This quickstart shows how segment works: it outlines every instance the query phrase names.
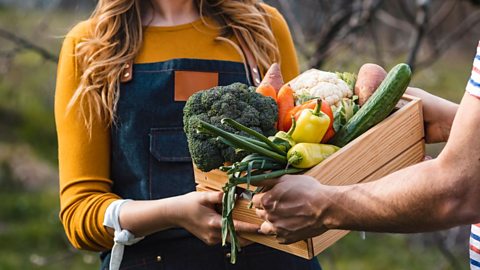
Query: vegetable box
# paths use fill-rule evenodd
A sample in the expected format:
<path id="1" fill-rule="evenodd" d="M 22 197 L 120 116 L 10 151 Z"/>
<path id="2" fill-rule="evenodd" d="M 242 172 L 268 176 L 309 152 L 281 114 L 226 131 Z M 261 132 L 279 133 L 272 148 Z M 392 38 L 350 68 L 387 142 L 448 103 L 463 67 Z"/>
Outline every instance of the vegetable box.
<path id="1" fill-rule="evenodd" d="M 397 170 L 422 161 L 424 157 L 424 132 L 421 100 L 415 97 L 404 95 L 397 105 L 393 113 L 384 120 L 342 148 L 337 152 L 319 164 L 304 173 L 314 177 L 323 184 L 330 185 L 344 185 L 372 181 L 382 177 Z M 346 235 L 349 231 L 331 230 L 321 235 L 288 245 L 278 244 L 274 237 L 254 234 L 240 234 L 246 239 L 308 259 L 312 258 Z M 206 173 L 194 168 L 195 179 L 197 184 L 197 190 L 201 191 L 210 190 L 221 190 L 227 180 L 226 173 L 216 170 Z M 254 209 L 248 207 L 249 203 L 246 199 L 238 199 L 233 213 L 234 219 L 261 225 L 262 220 L 257 217 Z"/>

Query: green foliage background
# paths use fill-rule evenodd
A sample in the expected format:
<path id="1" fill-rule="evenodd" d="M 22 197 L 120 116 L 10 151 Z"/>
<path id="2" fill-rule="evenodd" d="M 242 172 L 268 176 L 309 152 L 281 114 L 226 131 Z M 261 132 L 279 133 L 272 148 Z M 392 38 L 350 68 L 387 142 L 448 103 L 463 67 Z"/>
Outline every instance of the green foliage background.
<path id="1" fill-rule="evenodd" d="M 58 218 L 59 205 L 57 177 L 41 177 L 52 173 L 26 176 L 18 176 L 17 167 L 26 163 L 35 173 L 35 168 L 42 172 L 48 168 L 55 173 L 57 168 L 56 145 L 56 138 L 53 114 L 56 64 L 45 60 L 34 52 L 28 51 L 20 51 L 12 58 L 10 63 L 0 63 L 0 269 L 98 269 L 98 254 L 73 249 L 68 242 Z M 364 241 L 355 231 L 318 256 L 325 269 L 453 269 L 441 249 L 428 235 L 414 235 L 368 234 Z M 36 44 L 43 46 L 52 52 L 58 53 L 62 41 L 62 37 L 74 23 L 87 16 L 86 14 L 57 11 L 41 12 L 0 8 L 0 26 L 26 37 L 32 37 Z M 415 75 L 413 85 L 421 87 L 441 96 L 459 102 L 464 92 L 464 87 L 470 72 L 472 58 L 475 52 L 473 47 L 469 50 L 453 49 L 430 68 L 423 70 Z M 362 63 L 375 60 L 361 55 L 353 59 L 344 59 L 339 55 L 325 65 L 324 69 L 356 72 Z M 468 267 L 467 235 L 460 234 L 450 247 L 454 257 L 464 270 Z M 8 51 L 13 45 L 0 39 L 0 52 Z M 442 144 L 428 147 L 429 154 L 435 155 L 441 150 Z M 390 67 L 406 58 L 400 55 L 395 61 L 388 63 Z"/>

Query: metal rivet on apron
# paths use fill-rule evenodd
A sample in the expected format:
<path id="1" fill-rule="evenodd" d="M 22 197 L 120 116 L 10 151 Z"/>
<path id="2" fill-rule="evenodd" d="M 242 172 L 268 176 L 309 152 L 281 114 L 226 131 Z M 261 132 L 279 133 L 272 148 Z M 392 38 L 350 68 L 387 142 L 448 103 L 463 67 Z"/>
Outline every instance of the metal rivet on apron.
<path id="1" fill-rule="evenodd" d="M 226 258 L 230 258 L 231 257 L 231 253 L 227 253 L 225 256 Z"/>
<path id="2" fill-rule="evenodd" d="M 256 83 L 260 83 L 260 79 L 258 78 L 255 79 Z"/>
<path id="3" fill-rule="evenodd" d="M 254 73 L 258 73 L 258 72 L 257 68 L 253 68 L 252 70 Z"/>
<path id="4" fill-rule="evenodd" d="M 126 69 L 130 68 L 130 66 L 131 65 L 127 64 L 125 66 Z"/>
<path id="5" fill-rule="evenodd" d="M 130 75 L 130 73 L 128 72 L 124 74 L 124 77 L 129 77 Z"/>
<path id="6" fill-rule="evenodd" d="M 156 261 L 159 262 L 163 259 L 162 258 L 159 254 L 156 258 Z"/>

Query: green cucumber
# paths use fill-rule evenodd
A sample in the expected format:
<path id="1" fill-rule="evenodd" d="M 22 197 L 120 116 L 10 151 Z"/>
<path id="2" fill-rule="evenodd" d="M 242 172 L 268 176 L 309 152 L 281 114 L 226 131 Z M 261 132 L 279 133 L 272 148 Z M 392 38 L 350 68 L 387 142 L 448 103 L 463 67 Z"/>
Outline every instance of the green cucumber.
<path id="1" fill-rule="evenodd" d="M 362 134 L 370 128 L 385 119 L 393 110 L 407 88 L 411 78 L 411 69 L 407 64 L 401 63 L 392 68 L 380 85 L 368 100 L 358 111 L 335 135 L 330 142 L 337 146 L 342 147 L 344 146 Z"/>

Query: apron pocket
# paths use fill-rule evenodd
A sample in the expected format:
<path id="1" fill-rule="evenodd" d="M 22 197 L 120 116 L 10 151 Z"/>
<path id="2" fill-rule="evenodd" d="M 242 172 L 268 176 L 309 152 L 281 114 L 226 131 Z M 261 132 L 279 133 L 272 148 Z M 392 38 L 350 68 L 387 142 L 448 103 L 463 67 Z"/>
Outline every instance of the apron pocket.
<path id="1" fill-rule="evenodd" d="M 182 127 L 165 127 L 163 128 L 152 128 L 150 131 L 150 152 L 158 161 L 163 162 L 192 162 L 190 155 L 188 147 L 187 139 Z"/>
<path id="2" fill-rule="evenodd" d="M 150 199 L 158 199 L 171 197 L 187 193 L 195 190 L 195 185 L 193 169 L 190 155 L 187 144 L 187 139 L 181 126 L 174 127 L 152 128 L 150 131 L 150 150 L 149 167 L 148 176 L 149 174 L 148 188 L 150 192 Z"/>

